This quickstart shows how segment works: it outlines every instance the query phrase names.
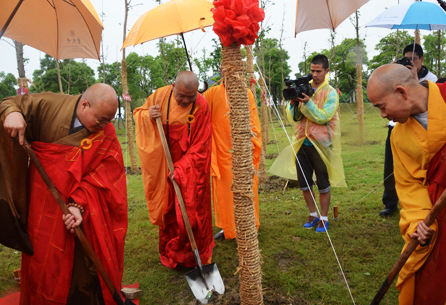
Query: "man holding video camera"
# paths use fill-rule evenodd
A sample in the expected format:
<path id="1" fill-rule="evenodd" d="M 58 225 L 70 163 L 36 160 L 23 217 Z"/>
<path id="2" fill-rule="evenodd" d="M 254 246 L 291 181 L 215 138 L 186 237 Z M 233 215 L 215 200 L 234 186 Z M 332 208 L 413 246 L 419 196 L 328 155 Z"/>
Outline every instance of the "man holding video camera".
<path id="1" fill-rule="evenodd" d="M 382 201 L 386 208 L 380 212 L 380 216 L 386 217 L 395 214 L 398 210 L 397 205 L 399 200 L 395 188 L 395 179 L 393 175 L 393 157 L 390 142 L 391 133 L 396 123 L 393 120 L 388 122 L 388 136 L 386 140 L 384 168 L 384 191 Z M 426 80 L 436 82 L 438 77 L 429 71 L 427 67 L 423 65 L 424 60 L 422 47 L 418 44 L 412 44 L 408 44 L 403 51 L 403 57 L 397 60 L 395 63 L 404 65 L 411 71 L 415 79 L 419 82 Z"/>
<path id="2" fill-rule="evenodd" d="M 307 75 L 308 81 L 312 79 L 307 90 L 301 78 L 295 81 L 287 81 L 287 84 L 295 83 L 297 87 L 289 87 L 284 90 L 284 98 L 290 99 L 290 105 L 287 109 L 288 120 L 296 122 L 292 146 L 285 149 L 278 157 L 269 171 L 275 174 L 292 180 L 290 173 L 294 173 L 294 180 L 296 173 L 289 168 L 290 152 L 296 153 L 297 161 L 295 167 L 297 174 L 299 187 L 303 192 L 304 199 L 310 211 L 310 215 L 307 222 L 302 227 L 310 229 L 316 227 L 316 233 L 326 232 L 329 226 L 328 215 L 331 195 L 330 191 L 332 186 L 337 187 L 346 186 L 341 156 L 340 135 L 340 122 L 338 113 L 339 99 L 336 90 L 329 85 L 328 78 L 329 67 L 328 58 L 324 55 L 319 54 L 312 58 L 310 69 L 312 75 Z M 313 189 L 314 184 L 318 186 L 321 209 L 321 218 L 318 217 Z M 316 184 L 312 178 L 314 173 L 317 179 Z M 294 90 L 296 96 L 288 93 Z"/>

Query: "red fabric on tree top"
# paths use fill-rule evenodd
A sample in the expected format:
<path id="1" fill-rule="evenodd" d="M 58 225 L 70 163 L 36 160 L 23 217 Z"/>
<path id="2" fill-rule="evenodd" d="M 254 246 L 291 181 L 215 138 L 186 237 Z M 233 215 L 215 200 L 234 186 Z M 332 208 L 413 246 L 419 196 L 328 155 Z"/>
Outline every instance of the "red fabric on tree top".
<path id="1" fill-rule="evenodd" d="M 33 142 L 32 146 L 43 167 L 65 201 L 71 198 L 84 208 L 82 225 L 85 235 L 115 287 L 120 291 L 123 272 L 124 252 L 124 244 L 128 221 L 127 216 L 127 202 L 126 179 L 121 148 L 112 124 L 108 124 L 101 135 L 94 134 L 90 136 L 93 141 L 92 148 L 83 151 L 78 147 L 38 142 Z M 45 305 L 66 304 L 70 287 L 74 255 L 74 236 L 66 229 L 62 220 L 62 211 L 34 166 L 31 164 L 28 182 L 29 205 L 28 230 L 34 250 L 34 256 L 22 254 L 21 304 Z M 114 304 L 113 298 L 99 275 L 105 304 Z"/>
<path id="2" fill-rule="evenodd" d="M 260 29 L 259 22 L 263 21 L 265 16 L 264 10 L 259 7 L 259 0 L 218 0 L 213 2 L 215 7 L 212 11 L 215 22 L 213 26 L 213 30 L 220 38 L 224 46 L 229 47 L 234 41 L 240 46 L 241 44 L 250 45 L 258 38 L 257 33 Z"/>
<path id="3" fill-rule="evenodd" d="M 201 94 L 199 94 L 196 103 L 195 121 L 191 124 L 190 133 L 188 124 L 169 125 L 169 136 L 170 150 L 174 167 L 174 177 L 180 187 L 186 209 L 203 265 L 211 258 L 212 250 L 215 245 L 212 232 L 212 216 L 210 182 L 210 169 L 212 140 L 211 117 L 207 102 Z M 175 268 L 178 264 L 185 267 L 196 267 L 195 261 L 189 239 L 187 235 L 179 205 L 172 183 L 169 180 L 169 195 L 168 206 L 164 215 L 164 225 L 159 228 L 160 239 L 159 248 L 161 261 L 166 267 Z M 165 133 L 167 127 L 164 125 Z"/>

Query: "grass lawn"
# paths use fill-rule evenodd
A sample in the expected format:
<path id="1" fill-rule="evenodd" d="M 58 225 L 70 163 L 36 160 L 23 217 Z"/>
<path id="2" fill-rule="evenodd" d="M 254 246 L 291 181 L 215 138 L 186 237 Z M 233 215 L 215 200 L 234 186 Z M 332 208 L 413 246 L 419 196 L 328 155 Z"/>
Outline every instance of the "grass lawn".
<path id="1" fill-rule="evenodd" d="M 386 121 L 380 117 L 378 109 L 373 108 L 371 104 L 365 104 L 365 144 L 358 145 L 359 128 L 356 118 L 356 104 L 341 104 L 342 138 L 342 154 L 348 187 L 332 189 L 331 207 L 339 206 L 339 220 L 334 222 L 331 210 L 329 214 L 330 227 L 329 234 L 341 266 L 346 277 L 356 304 L 369 304 L 378 289 L 398 258 L 404 243 L 400 234 L 398 225 L 399 217 L 395 216 L 385 219 L 377 216 L 382 209 L 384 146 L 387 134 Z M 263 286 L 265 304 L 353 304 L 351 298 L 327 235 L 301 228 L 309 213 L 300 191 L 296 188 L 287 188 L 283 194 L 281 185 L 276 191 L 260 190 L 260 220 L 259 239 L 262 258 Z M 184 273 L 169 269 L 160 264 L 158 249 L 158 228 L 150 223 L 145 201 L 141 175 L 128 175 L 128 196 L 129 224 L 125 252 L 124 284 L 139 282 L 143 293 L 140 304 L 197 304 L 184 277 Z M 235 240 L 216 241 L 212 259 L 217 264 L 226 286 L 226 293 L 222 296 L 212 298 L 214 304 L 236 304 L 240 302 L 238 294 L 239 280 L 238 275 L 234 275 L 238 267 L 237 245 Z M 18 290 L 11 271 L 20 267 L 20 253 L 0 245 L 0 297 Z M 283 129 L 277 120 L 270 127 L 270 143 L 266 149 L 269 156 L 290 145 Z M 393 284 L 381 304 L 397 304 L 398 292 Z M 116 130 L 125 152 L 124 161 L 129 166 L 126 137 L 124 130 Z M 275 159 L 267 159 L 268 168 Z M 292 129 L 290 125 L 287 129 L 291 137 Z M 219 230 L 214 226 L 214 234 Z"/>

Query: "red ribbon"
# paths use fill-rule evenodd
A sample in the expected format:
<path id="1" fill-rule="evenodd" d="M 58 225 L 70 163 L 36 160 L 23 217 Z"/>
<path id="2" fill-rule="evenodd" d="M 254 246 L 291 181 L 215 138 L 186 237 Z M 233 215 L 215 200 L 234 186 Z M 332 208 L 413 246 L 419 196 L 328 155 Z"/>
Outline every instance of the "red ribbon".
<path id="1" fill-rule="evenodd" d="M 259 22 L 263 21 L 265 17 L 265 14 L 263 9 L 259 7 L 259 0 L 218 0 L 213 2 L 215 8 L 211 9 L 215 22 L 213 26 L 213 30 L 220 38 L 224 46 L 228 47 L 236 41 L 239 46 L 242 44 L 251 46 L 258 37 L 257 33 L 260 29 Z"/>

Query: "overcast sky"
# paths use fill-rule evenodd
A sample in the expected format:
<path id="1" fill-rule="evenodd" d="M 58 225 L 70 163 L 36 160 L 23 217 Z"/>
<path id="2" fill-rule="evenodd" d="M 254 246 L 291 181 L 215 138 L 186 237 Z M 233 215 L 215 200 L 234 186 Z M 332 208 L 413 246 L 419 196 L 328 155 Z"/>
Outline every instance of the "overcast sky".
<path id="1" fill-rule="evenodd" d="M 288 51 L 291 58 L 289 62 L 293 74 L 298 71 L 297 65 L 303 58 L 303 46 L 307 41 L 307 52 L 319 51 L 325 48 L 329 48 L 330 30 L 314 30 L 300 33 L 294 38 L 294 29 L 296 14 L 296 0 L 271 0 L 275 4 L 267 6 L 265 21 L 271 28 L 268 37 L 279 39 L 282 23 L 284 19 L 284 48 Z M 122 60 L 122 54 L 120 50 L 122 43 L 124 12 L 124 0 L 90 0 L 100 16 L 104 12 L 104 29 L 103 34 L 106 63 L 110 63 Z M 402 3 L 414 2 L 414 0 L 371 0 L 360 9 L 360 37 L 366 39 L 367 52 L 370 60 L 378 52 L 373 49 L 381 38 L 391 32 L 391 30 L 376 28 L 366 28 L 365 25 L 388 7 Z M 212 48 L 212 38 L 218 38 L 209 26 L 204 33 L 199 30 L 184 34 L 188 49 L 194 51 L 193 56 L 202 56 L 202 49 L 206 47 L 208 56 Z M 0 70 L 18 76 L 15 50 L 12 41 L 8 38 L 1 38 L 0 43 Z M 132 0 L 131 4 L 136 6 L 130 11 L 127 29 L 130 29 L 139 17 L 149 10 L 157 6 L 155 0 Z M 45 55 L 41 52 L 27 46 L 24 49 L 24 56 L 30 60 L 26 65 L 26 76 L 31 79 L 33 71 L 39 68 L 39 60 Z M 350 20 L 346 19 L 336 30 L 336 44 L 340 44 L 344 38 L 356 38 L 354 26 Z M 135 52 L 142 55 L 148 54 L 157 55 L 156 40 L 136 47 L 128 47 L 126 53 Z M 87 64 L 95 69 L 100 64 L 98 60 L 87 59 Z M 422 31 L 421 35 L 429 34 L 429 31 Z M 437 3 L 433 0 L 426 0 L 424 1 Z"/>

